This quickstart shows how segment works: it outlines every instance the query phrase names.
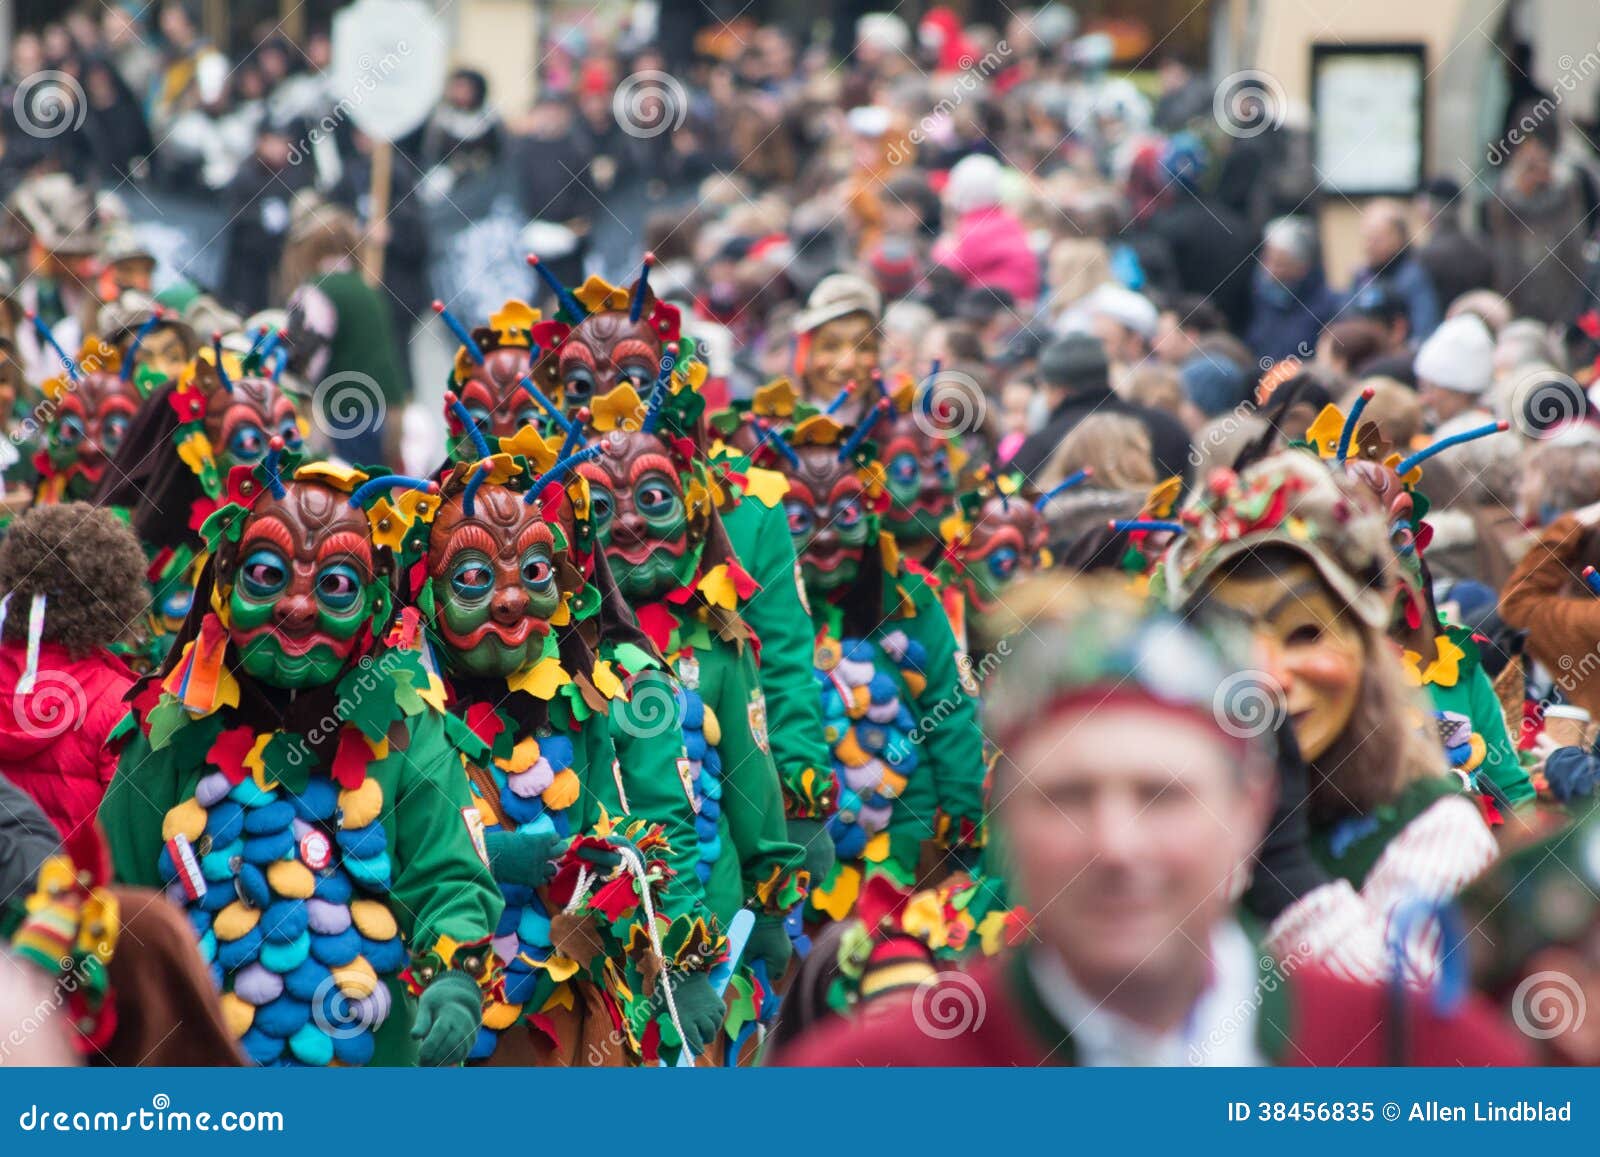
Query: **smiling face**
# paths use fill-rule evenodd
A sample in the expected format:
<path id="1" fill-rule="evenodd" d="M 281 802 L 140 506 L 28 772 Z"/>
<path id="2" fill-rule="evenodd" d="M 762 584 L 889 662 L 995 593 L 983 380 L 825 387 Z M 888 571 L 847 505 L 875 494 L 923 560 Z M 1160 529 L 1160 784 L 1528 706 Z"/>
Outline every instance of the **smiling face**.
<path id="1" fill-rule="evenodd" d="M 289 689 L 317 687 L 333 682 L 356 648 L 373 612 L 373 556 L 368 519 L 361 509 L 351 508 L 345 495 L 316 483 L 288 483 L 284 498 L 262 495 L 242 531 L 229 593 L 230 635 L 243 671 L 264 684 Z"/>
<path id="2" fill-rule="evenodd" d="M 1315 761 L 1344 733 L 1355 711 L 1361 693 L 1366 650 L 1363 635 L 1309 562 L 1297 561 L 1270 574 L 1244 573 L 1225 576 L 1216 584 L 1211 597 L 1249 617 L 1266 646 L 1271 673 L 1282 689 L 1300 750 L 1307 761 Z"/>
<path id="3" fill-rule="evenodd" d="M 808 399 L 819 405 L 827 405 L 852 380 L 864 385 L 871 380 L 872 373 L 879 365 L 880 339 L 876 324 L 870 314 L 858 312 L 826 322 L 812 332 L 804 367 L 803 381 Z M 844 420 L 854 420 L 853 405 L 847 404 L 841 413 Z"/>
<path id="4" fill-rule="evenodd" d="M 460 383 L 457 392 L 463 406 L 493 447 L 497 438 L 513 436 L 517 430 L 536 421 L 542 415 L 539 407 L 517 383 L 529 372 L 528 350 L 509 346 L 487 351 L 483 365 L 474 365 L 470 377 Z M 478 456 L 464 429 L 458 428 L 459 422 L 452 416 L 447 418 L 450 428 L 449 451 L 452 461 L 473 460 Z"/>
<path id="5" fill-rule="evenodd" d="M 176 379 L 193 355 L 193 351 L 180 330 L 174 326 L 157 324 L 141 341 L 135 355 L 135 365 L 145 367 L 169 379 Z"/>
<path id="6" fill-rule="evenodd" d="M 961 580 L 964 593 L 974 608 L 980 611 L 992 609 L 1005 589 L 1017 578 L 1037 568 L 1048 537 L 1047 522 L 1030 502 L 1015 496 L 1008 498 L 995 494 L 985 501 L 960 552 L 964 568 Z"/>
<path id="7" fill-rule="evenodd" d="M 289 450 L 299 450 L 302 438 L 293 401 L 273 382 L 265 378 L 241 377 L 233 380 L 233 391 L 218 389 L 208 396 L 204 425 L 221 473 L 224 477 L 234 465 L 253 466 L 262 459 L 273 436 L 281 436 Z"/>
<path id="8" fill-rule="evenodd" d="M 783 503 L 806 591 L 821 597 L 848 586 L 858 578 L 873 532 L 866 490 L 853 462 L 839 460 L 836 446 L 802 446 L 795 449 L 800 465 L 784 464 L 791 488 Z"/>
<path id="9" fill-rule="evenodd" d="M 595 396 L 606 393 L 625 380 L 631 381 L 642 396 L 655 381 L 662 352 L 662 341 L 643 313 L 638 322 L 631 322 L 627 311 L 606 310 L 592 314 L 577 326 L 555 354 L 555 368 L 563 406 L 569 413 L 589 404 Z"/>
<path id="10" fill-rule="evenodd" d="M 538 506 L 524 503 L 520 494 L 501 486 L 484 485 L 476 492 L 473 515 L 466 516 L 460 494 L 448 500 L 439 510 L 430 533 L 429 566 L 437 607 L 437 625 L 448 665 L 454 671 L 481 677 L 506 677 L 532 664 L 540 657 L 551 619 L 560 605 L 554 534 L 541 519 Z"/>
<path id="11" fill-rule="evenodd" d="M 48 428 L 47 447 L 50 460 L 58 470 L 72 473 L 74 477 L 68 491 L 68 498 L 84 497 L 74 491 L 81 487 L 85 493 L 100 479 L 108 462 L 120 449 L 129 425 L 142 402 L 132 382 L 124 382 L 117 373 L 86 373 L 76 387 L 61 396 L 53 419 Z"/>
<path id="12" fill-rule="evenodd" d="M 954 510 L 955 484 L 946 441 L 932 437 L 923 431 L 911 415 L 897 415 L 882 436 L 880 457 L 884 465 L 891 504 L 884 516 L 885 526 L 908 552 L 915 553 L 918 547 L 929 545 L 938 538 L 940 522 Z"/>
<path id="13" fill-rule="evenodd" d="M 604 550 L 621 593 L 632 600 L 658 597 L 677 586 L 685 576 L 678 574 L 690 545 L 687 509 L 679 474 L 664 442 L 653 434 L 616 431 L 602 436 L 603 453 L 597 460 L 584 463 L 578 468 L 590 483 L 591 517 L 598 546 Z"/>

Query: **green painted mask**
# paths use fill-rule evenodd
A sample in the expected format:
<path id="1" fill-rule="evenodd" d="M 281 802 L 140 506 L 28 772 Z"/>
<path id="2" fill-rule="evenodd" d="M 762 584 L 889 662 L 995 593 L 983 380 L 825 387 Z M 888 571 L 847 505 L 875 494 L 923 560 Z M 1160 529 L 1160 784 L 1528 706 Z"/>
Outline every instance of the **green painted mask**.
<path id="1" fill-rule="evenodd" d="M 695 560 L 690 551 L 689 522 L 682 481 L 663 441 L 653 433 L 614 432 L 605 436 L 603 455 L 578 467 L 590 483 L 591 515 L 599 547 L 604 550 L 621 594 L 632 600 L 649 600 L 687 583 Z"/>

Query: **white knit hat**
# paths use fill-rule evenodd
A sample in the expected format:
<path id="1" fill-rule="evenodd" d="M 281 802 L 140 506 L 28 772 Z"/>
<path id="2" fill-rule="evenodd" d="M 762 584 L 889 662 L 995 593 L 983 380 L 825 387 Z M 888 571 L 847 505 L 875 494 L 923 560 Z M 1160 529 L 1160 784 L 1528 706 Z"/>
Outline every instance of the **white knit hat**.
<path id="1" fill-rule="evenodd" d="M 1113 282 L 1106 282 L 1097 287 L 1081 303 L 1084 310 L 1089 316 L 1104 316 L 1147 339 L 1154 338 L 1158 329 L 1159 312 L 1154 304 L 1141 294 Z"/>
<path id="2" fill-rule="evenodd" d="M 1443 322 L 1421 346 L 1414 359 L 1413 368 L 1418 380 L 1454 392 L 1471 395 L 1481 395 L 1492 383 L 1494 340 L 1484 323 L 1474 314 L 1461 314 Z"/>
<path id="3" fill-rule="evenodd" d="M 1001 181 L 1002 171 L 1000 164 L 991 156 L 979 153 L 964 157 L 950 169 L 944 195 L 946 203 L 952 211 L 958 214 L 1000 204 L 1002 199 Z"/>

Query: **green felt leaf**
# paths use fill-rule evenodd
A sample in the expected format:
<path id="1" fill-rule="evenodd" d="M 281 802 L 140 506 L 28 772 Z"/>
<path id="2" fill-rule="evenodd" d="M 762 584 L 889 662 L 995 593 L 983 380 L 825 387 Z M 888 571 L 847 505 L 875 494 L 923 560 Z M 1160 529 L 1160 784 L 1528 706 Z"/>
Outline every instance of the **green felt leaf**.
<path id="1" fill-rule="evenodd" d="M 373 675 L 375 668 L 366 670 L 358 668 L 346 675 L 339 685 L 339 704 L 336 712 L 341 720 L 355 726 L 372 741 L 381 741 L 387 734 L 390 726 L 402 716 L 393 678 L 387 675 Z"/>
<path id="2" fill-rule="evenodd" d="M 710 649 L 712 642 L 709 628 L 702 622 L 695 620 L 682 624 L 679 629 L 679 639 L 680 645 L 686 645 L 698 650 L 705 650 Z"/>
<path id="3" fill-rule="evenodd" d="M 587 584 L 572 597 L 570 604 L 571 613 L 576 620 L 581 621 L 586 620 L 599 611 L 601 604 L 601 597 L 596 587 L 592 584 Z"/>
<path id="4" fill-rule="evenodd" d="M 163 695 L 162 699 L 149 712 L 147 717 L 149 742 L 152 750 L 159 750 L 166 747 L 176 731 L 180 729 L 188 719 L 188 713 L 179 700 L 169 695 Z"/>
<path id="5" fill-rule="evenodd" d="M 736 973 L 730 978 L 729 987 L 734 993 L 724 1027 L 730 1039 L 736 1039 L 743 1026 L 756 1018 L 754 987 L 750 980 L 741 973 Z"/>
<path id="6" fill-rule="evenodd" d="M 263 775 L 270 781 L 277 781 L 290 791 L 303 792 L 315 759 L 303 737 L 279 730 L 273 734 L 262 754 Z"/>
<path id="7" fill-rule="evenodd" d="M 220 712 L 209 716 L 191 721 L 175 730 L 170 737 L 170 746 L 176 766 L 183 768 L 197 767 L 205 763 L 207 755 L 223 727 L 224 717 Z"/>
<path id="8" fill-rule="evenodd" d="M 656 659 L 647 651 L 633 643 L 624 642 L 614 648 L 613 661 L 627 671 L 636 674 L 642 671 L 657 668 L 659 665 Z"/>
<path id="9" fill-rule="evenodd" d="M 453 714 L 445 713 L 444 718 L 445 735 L 452 745 L 475 763 L 482 764 L 487 762 L 490 756 L 490 750 L 462 720 Z"/>
<path id="10" fill-rule="evenodd" d="M 393 678 L 396 705 L 402 713 L 408 716 L 416 715 L 427 709 L 427 705 L 415 688 L 414 681 L 417 677 L 417 673 L 409 670 L 399 670 L 394 673 Z"/>

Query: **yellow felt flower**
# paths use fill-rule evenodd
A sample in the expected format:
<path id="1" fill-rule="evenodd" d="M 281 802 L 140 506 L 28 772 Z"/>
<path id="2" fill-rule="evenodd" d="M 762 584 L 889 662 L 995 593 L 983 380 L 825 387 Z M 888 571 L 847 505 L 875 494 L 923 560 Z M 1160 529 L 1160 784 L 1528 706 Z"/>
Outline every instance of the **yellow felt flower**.
<path id="1" fill-rule="evenodd" d="M 751 466 L 746 472 L 746 480 L 744 488 L 744 497 L 752 498 L 769 508 L 775 508 L 788 493 L 790 488 L 787 477 L 780 472 Z"/>
<path id="2" fill-rule="evenodd" d="M 513 1005 L 496 1002 L 488 1005 L 482 1013 L 482 1022 L 485 1027 L 495 1031 L 503 1031 L 514 1026 L 520 1018 L 523 1006 L 519 1004 Z"/>
<path id="3" fill-rule="evenodd" d="M 727 564 L 718 564 L 707 572 L 696 585 L 696 589 L 711 605 L 718 606 L 731 611 L 738 605 L 738 595 Z"/>
<path id="4" fill-rule="evenodd" d="M 438 496 L 422 490 L 409 489 L 400 493 L 396 500 L 396 505 L 401 515 L 410 525 L 420 520 L 429 523 L 438 510 Z"/>
<path id="5" fill-rule="evenodd" d="M 490 315 L 489 325 L 496 333 L 497 345 L 528 347 L 530 340 L 528 330 L 540 320 L 540 313 L 522 300 L 512 299 L 505 302 L 500 309 Z"/>
<path id="6" fill-rule="evenodd" d="M 843 427 L 832 417 L 822 414 L 817 414 L 805 419 L 795 426 L 789 440 L 792 445 L 836 445 L 842 441 Z"/>
<path id="7" fill-rule="evenodd" d="M 534 471 L 541 473 L 547 470 L 558 460 L 562 440 L 559 435 L 546 439 L 534 425 L 520 427 L 512 437 L 499 438 L 499 447 L 502 453 L 524 457 Z"/>
<path id="8" fill-rule="evenodd" d="M 571 677 L 564 669 L 556 656 L 547 656 L 532 666 L 519 671 L 507 680 L 509 690 L 522 691 L 544 701 L 551 699 L 559 688 L 571 682 Z"/>
<path id="9" fill-rule="evenodd" d="M 646 409 L 638 393 L 631 382 L 625 381 L 607 393 L 594 399 L 591 406 L 592 419 L 591 426 L 595 431 L 604 433 L 616 430 L 637 430 L 641 428 Z"/>
<path id="10" fill-rule="evenodd" d="M 992 911 L 985 916 L 977 928 L 984 956 L 992 956 L 998 953 L 1004 945 L 1004 934 L 1007 913 L 1003 911 Z"/>
<path id="11" fill-rule="evenodd" d="M 398 551 L 409 529 L 409 522 L 391 502 L 387 496 L 380 496 L 367 511 L 367 517 L 371 528 L 373 544 Z"/>
<path id="12" fill-rule="evenodd" d="M 485 480 L 486 484 L 495 485 L 502 485 L 522 472 L 511 454 L 501 453 L 490 457 L 478 465 L 477 470 L 488 469 L 488 475 Z"/>
<path id="13" fill-rule="evenodd" d="M 752 397 L 751 414 L 762 417 L 773 417 L 787 419 L 793 415 L 796 405 L 800 399 L 800 395 L 788 378 L 778 378 L 755 391 Z"/>
<path id="14" fill-rule="evenodd" d="M 944 917 L 944 906 L 938 894 L 932 891 L 922 891 L 913 896 L 908 902 L 901 917 L 901 923 L 906 932 L 923 939 L 931 949 L 943 948 L 948 942 L 948 930 Z"/>
<path id="15" fill-rule="evenodd" d="M 1306 440 L 1315 446 L 1320 456 L 1324 458 L 1332 458 L 1336 455 L 1338 443 L 1345 424 L 1345 416 L 1338 406 L 1329 402 L 1306 430 Z"/>
<path id="16" fill-rule="evenodd" d="M 325 461 L 319 461 L 300 466 L 294 474 L 294 480 L 323 483 L 346 493 L 352 492 L 370 477 L 366 472 L 347 465 L 341 465 Z"/>
<path id="17" fill-rule="evenodd" d="M 1144 516 L 1155 518 L 1166 518 L 1171 514 L 1182 491 L 1182 477 L 1174 475 L 1152 488 L 1146 498 L 1143 509 Z"/>
<path id="18" fill-rule="evenodd" d="M 628 308 L 630 303 L 630 291 L 626 288 L 614 286 L 596 274 L 591 274 L 580 287 L 573 292 L 573 296 L 591 313 L 608 310 L 622 310 Z"/>
<path id="19" fill-rule="evenodd" d="M 859 869 L 846 864 L 840 868 L 831 887 L 812 890 L 811 895 L 812 906 L 835 921 L 844 920 L 852 911 L 859 896 L 861 880 L 861 873 Z"/>
<path id="20" fill-rule="evenodd" d="M 202 474 L 206 465 L 212 462 L 213 458 L 210 440 L 202 431 L 197 430 L 190 433 L 177 447 L 178 456 L 194 475 Z"/>
<path id="21" fill-rule="evenodd" d="M 45 380 L 40 387 L 42 393 L 49 401 L 58 402 L 62 397 L 71 392 L 72 386 L 70 380 L 65 377 L 56 377 Z"/>
<path id="22" fill-rule="evenodd" d="M 939 532 L 942 539 L 947 543 L 957 545 L 965 541 L 972 528 L 970 521 L 957 511 L 942 520 L 939 526 Z"/>
<path id="23" fill-rule="evenodd" d="M 1401 480 L 1405 485 L 1413 487 L 1422 480 L 1422 469 L 1419 465 L 1414 467 L 1406 474 L 1401 476 Z M 1385 465 L 1398 473 L 1397 468 L 1402 459 L 1400 453 L 1392 453 L 1385 460 Z"/>
<path id="24" fill-rule="evenodd" d="M 591 506 L 591 493 L 589 481 L 583 474 L 574 473 L 568 476 L 566 487 L 569 498 L 572 504 L 575 519 L 580 521 L 589 519 Z"/>
<path id="25" fill-rule="evenodd" d="M 1424 684 L 1446 687 L 1454 687 L 1459 679 L 1459 664 L 1466 656 L 1466 652 L 1452 641 L 1447 635 L 1441 633 L 1436 638 L 1436 657 L 1421 674 L 1421 679 Z"/>
<path id="26" fill-rule="evenodd" d="M 502 770 L 510 774 L 520 773 L 533 766 L 539 757 L 539 747 L 536 739 L 530 736 L 517 742 L 508 758 L 502 759 L 497 758 L 494 762 Z"/>
<path id="27" fill-rule="evenodd" d="M 624 691 L 622 682 L 615 673 L 609 660 L 602 660 L 595 663 L 592 675 L 592 682 L 596 689 L 608 699 L 618 698 Z"/>
<path id="28" fill-rule="evenodd" d="M 559 983 L 568 980 L 579 971 L 579 965 L 574 961 L 566 957 L 553 954 L 544 961 L 535 963 L 546 970 L 552 979 Z"/>

